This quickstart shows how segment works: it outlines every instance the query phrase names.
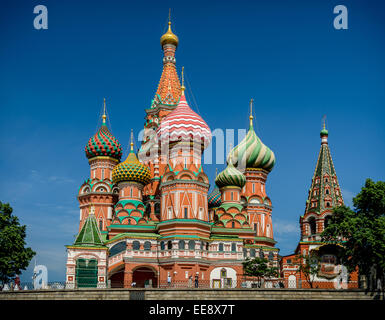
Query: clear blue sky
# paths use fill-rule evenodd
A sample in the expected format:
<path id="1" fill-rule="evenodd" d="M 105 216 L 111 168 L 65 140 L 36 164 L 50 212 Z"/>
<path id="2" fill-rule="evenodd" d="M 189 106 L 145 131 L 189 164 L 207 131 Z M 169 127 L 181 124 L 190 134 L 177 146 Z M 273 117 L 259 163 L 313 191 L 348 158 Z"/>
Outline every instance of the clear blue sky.
<path id="1" fill-rule="evenodd" d="M 0 201 L 10 203 L 22 223 L 27 225 L 27 242 L 37 253 L 37 263 L 47 265 L 49 272 L 49 281 L 64 280 L 66 253 L 64 245 L 72 244 L 78 229 L 79 211 L 76 196 L 80 185 L 89 174 L 89 167 L 83 148 L 101 123 L 102 100 L 106 97 L 112 132 L 119 139 L 127 155 L 131 127 L 137 132 L 143 128 L 145 112 L 153 98 L 161 74 L 162 56 L 159 38 L 166 29 L 168 9 L 172 8 L 173 31 L 178 35 L 180 42 L 176 55 L 178 68 L 184 65 L 190 88 L 188 96 L 191 107 L 200 113 L 211 128 L 248 128 L 248 99 L 255 98 L 255 129 L 261 140 L 275 152 L 277 162 L 268 179 L 267 190 L 273 202 L 273 229 L 281 255 L 292 253 L 299 239 L 299 216 L 303 214 L 307 195 L 320 147 L 319 134 L 322 118 L 326 113 L 331 152 L 346 204 L 351 205 L 352 196 L 358 193 L 366 178 L 384 181 L 385 62 L 385 14 L 383 1 L 286 1 L 69 1 L 7 1 L 2 1 L 0 24 L 0 94 L 1 114 Z M 42 3 L 48 7 L 48 30 L 34 30 L 33 25 L 33 7 Z M 333 25 L 333 7 L 342 3 L 348 7 L 348 30 L 334 30 Z M 215 164 L 204 167 L 213 184 Z M 31 267 L 22 276 L 23 281 L 31 281 Z"/>

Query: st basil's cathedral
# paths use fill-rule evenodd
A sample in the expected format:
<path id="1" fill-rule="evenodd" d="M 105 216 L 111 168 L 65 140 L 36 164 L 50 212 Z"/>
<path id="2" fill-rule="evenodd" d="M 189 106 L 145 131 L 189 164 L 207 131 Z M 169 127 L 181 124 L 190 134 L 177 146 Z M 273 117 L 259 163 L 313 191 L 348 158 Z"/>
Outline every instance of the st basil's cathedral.
<path id="1" fill-rule="evenodd" d="M 202 164 L 202 154 L 212 141 L 211 131 L 203 118 L 191 109 L 185 95 L 183 72 L 180 81 L 177 71 L 175 54 L 180 40 L 172 31 L 169 21 L 168 30 L 160 39 L 163 55 L 163 69 L 157 90 L 149 108 L 145 110 L 144 139 L 137 153 L 134 149 L 133 133 L 131 133 L 130 151 L 126 159 L 121 162 L 122 148 L 117 138 L 108 129 L 105 110 L 101 127 L 89 140 L 85 148 L 85 153 L 90 166 L 90 175 L 79 188 L 78 198 L 80 210 L 79 232 L 73 244 L 67 245 L 66 288 L 87 287 L 160 287 L 193 281 L 199 285 L 213 288 L 240 287 L 244 276 L 242 263 L 248 258 L 260 257 L 268 260 L 269 266 L 283 269 L 282 277 L 287 278 L 296 274 L 291 268 L 289 256 L 280 264 L 279 250 L 275 246 L 272 219 L 272 203 L 266 192 L 267 178 L 275 163 L 275 155 L 257 136 L 253 127 L 253 116 L 250 112 L 250 126 L 244 139 L 228 153 L 226 169 L 216 175 L 214 188 L 210 192 L 210 183 Z M 305 212 L 301 220 L 302 241 L 298 250 L 320 247 L 318 235 L 332 207 L 343 203 L 337 179 L 328 148 L 322 147 Z M 327 139 L 322 138 L 322 145 L 327 145 Z"/>

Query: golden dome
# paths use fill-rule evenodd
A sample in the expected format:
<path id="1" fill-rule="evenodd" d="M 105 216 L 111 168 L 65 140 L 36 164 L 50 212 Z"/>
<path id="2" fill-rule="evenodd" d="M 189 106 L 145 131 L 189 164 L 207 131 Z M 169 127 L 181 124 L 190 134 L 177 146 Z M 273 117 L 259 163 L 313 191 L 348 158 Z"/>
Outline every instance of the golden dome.
<path id="1" fill-rule="evenodd" d="M 177 46 L 179 41 L 177 36 L 172 32 L 171 27 L 171 21 L 169 21 L 168 24 L 169 24 L 168 31 L 164 34 L 162 36 L 160 40 L 160 42 L 162 46 L 166 44 L 171 44 Z"/>

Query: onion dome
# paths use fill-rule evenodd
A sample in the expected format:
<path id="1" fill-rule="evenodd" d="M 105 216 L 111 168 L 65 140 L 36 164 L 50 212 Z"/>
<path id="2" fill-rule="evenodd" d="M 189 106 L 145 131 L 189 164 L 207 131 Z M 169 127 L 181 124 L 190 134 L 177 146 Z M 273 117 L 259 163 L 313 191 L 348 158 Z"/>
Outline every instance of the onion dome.
<path id="1" fill-rule="evenodd" d="M 245 138 L 234 148 L 230 152 L 227 158 L 227 161 L 231 160 L 233 164 L 240 168 L 242 167 L 258 169 L 259 168 L 271 171 L 275 163 L 275 156 L 273 152 L 265 145 L 262 142 L 256 134 L 253 128 L 253 117 L 250 113 L 250 125 L 249 130 Z M 252 99 L 251 104 L 252 106 Z"/>
<path id="2" fill-rule="evenodd" d="M 95 157 L 102 156 L 106 156 L 114 158 L 120 160 L 122 153 L 122 148 L 120 144 L 116 138 L 110 133 L 106 124 L 105 103 L 104 99 L 104 109 L 103 120 L 102 125 L 95 135 L 90 138 L 85 148 L 85 152 L 88 159 Z"/>
<path id="3" fill-rule="evenodd" d="M 246 179 L 242 172 L 235 168 L 231 161 L 232 160 L 230 160 L 226 168 L 220 173 L 218 175 L 215 180 L 216 185 L 220 188 L 228 186 L 234 186 L 242 188 L 246 183 Z"/>
<path id="4" fill-rule="evenodd" d="M 219 188 L 216 186 L 215 186 L 211 193 L 208 196 L 208 207 L 210 208 L 219 207 L 221 204 L 221 194 Z"/>
<path id="5" fill-rule="evenodd" d="M 125 161 L 120 163 L 113 169 L 112 174 L 112 180 L 114 184 L 125 181 L 136 182 L 140 183 L 144 185 L 148 184 L 151 178 L 151 173 L 148 167 L 140 162 L 137 157 L 133 150 L 133 142 L 131 142 L 131 149 L 129 155 Z"/>
<path id="6" fill-rule="evenodd" d="M 167 32 L 161 36 L 160 41 L 162 47 L 164 46 L 162 45 L 170 44 L 175 45 L 177 48 L 179 40 L 177 36 L 172 32 L 171 27 L 171 21 L 169 21 L 168 24 L 169 25 L 168 28 Z"/>
<path id="7" fill-rule="evenodd" d="M 167 142 L 169 143 L 181 141 L 192 141 L 196 142 L 201 141 L 205 149 L 208 146 L 211 140 L 211 130 L 203 119 L 189 107 L 184 94 L 183 73 L 182 74 L 182 92 L 179 103 L 175 109 L 165 117 L 163 119 L 157 130 L 158 137 L 162 143 Z"/>
<path id="8" fill-rule="evenodd" d="M 328 136 L 328 131 L 325 126 L 325 122 L 324 121 L 323 128 L 320 132 L 320 136 L 322 137 L 323 136 Z"/>

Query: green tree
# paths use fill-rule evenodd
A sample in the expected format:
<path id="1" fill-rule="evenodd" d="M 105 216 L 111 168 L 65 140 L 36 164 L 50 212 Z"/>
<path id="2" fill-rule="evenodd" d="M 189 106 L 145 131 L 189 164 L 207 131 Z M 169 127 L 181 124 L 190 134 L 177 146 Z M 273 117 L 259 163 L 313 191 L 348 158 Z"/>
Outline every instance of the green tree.
<path id="1" fill-rule="evenodd" d="M 310 287 L 311 288 L 313 288 L 313 283 L 316 277 L 320 270 L 320 261 L 318 255 L 310 253 L 310 255 L 309 256 L 305 256 L 301 254 L 296 255 L 294 263 L 299 266 L 298 267 L 297 272 L 303 274 L 306 280 Z"/>
<path id="2" fill-rule="evenodd" d="M 257 257 L 253 259 L 251 259 L 247 258 L 242 264 L 243 264 L 243 269 L 244 275 L 256 277 L 258 280 L 259 286 L 261 286 L 261 282 L 262 278 L 266 277 L 269 278 L 274 277 L 278 275 L 278 270 L 274 267 L 270 267 L 268 264 L 268 260 L 264 258 L 261 258 Z"/>
<path id="3" fill-rule="evenodd" d="M 385 182 L 381 181 L 375 182 L 370 179 L 367 179 L 364 186 L 353 200 L 354 210 L 344 206 L 337 207 L 333 210 L 333 214 L 329 224 L 322 234 L 323 241 L 334 243 L 340 243 L 344 248 L 340 256 L 342 264 L 346 266 L 350 273 L 358 268 L 360 275 L 364 275 L 369 281 L 368 285 L 369 289 L 373 289 L 377 280 L 380 279 L 384 287 L 385 259 Z"/>
<path id="4" fill-rule="evenodd" d="M 0 202 L 0 280 L 3 284 L 16 275 L 27 268 L 32 258 L 36 253 L 30 248 L 25 248 L 26 242 L 25 243 L 26 232 L 26 226 L 21 226 L 17 217 L 12 214 L 12 209 L 8 203 L 4 204 Z"/>

